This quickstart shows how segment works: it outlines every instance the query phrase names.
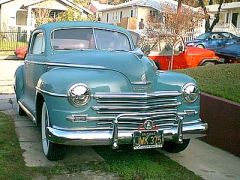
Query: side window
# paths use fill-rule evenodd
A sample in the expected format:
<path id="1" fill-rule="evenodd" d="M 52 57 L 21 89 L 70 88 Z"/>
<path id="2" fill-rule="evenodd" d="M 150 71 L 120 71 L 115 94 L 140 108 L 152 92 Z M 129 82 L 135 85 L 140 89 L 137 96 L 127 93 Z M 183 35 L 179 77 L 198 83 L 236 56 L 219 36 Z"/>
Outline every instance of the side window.
<path id="1" fill-rule="evenodd" d="M 45 43 L 43 33 L 36 33 L 35 35 L 34 33 L 33 42 L 32 40 L 31 54 L 42 54 L 44 52 L 45 48 Z"/>

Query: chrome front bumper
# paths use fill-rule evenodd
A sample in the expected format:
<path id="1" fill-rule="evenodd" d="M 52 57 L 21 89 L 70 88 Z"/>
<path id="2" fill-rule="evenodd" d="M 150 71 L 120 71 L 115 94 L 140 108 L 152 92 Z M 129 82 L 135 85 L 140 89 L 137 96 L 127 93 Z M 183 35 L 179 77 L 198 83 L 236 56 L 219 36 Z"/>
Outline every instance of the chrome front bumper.
<path id="1" fill-rule="evenodd" d="M 78 130 L 64 129 L 60 129 L 49 127 L 47 127 L 47 136 L 50 141 L 55 143 L 69 145 L 81 145 L 85 146 L 92 145 L 111 145 L 115 148 L 117 148 L 119 144 L 132 144 L 133 134 L 134 131 L 118 131 L 117 122 L 113 122 L 113 130 Z M 178 143 L 182 143 L 182 139 L 187 139 L 192 138 L 201 137 L 206 135 L 206 131 L 208 127 L 207 123 L 203 122 L 200 118 L 198 122 L 183 124 L 181 119 L 178 124 L 170 129 L 163 129 L 164 141 L 173 141 Z"/>

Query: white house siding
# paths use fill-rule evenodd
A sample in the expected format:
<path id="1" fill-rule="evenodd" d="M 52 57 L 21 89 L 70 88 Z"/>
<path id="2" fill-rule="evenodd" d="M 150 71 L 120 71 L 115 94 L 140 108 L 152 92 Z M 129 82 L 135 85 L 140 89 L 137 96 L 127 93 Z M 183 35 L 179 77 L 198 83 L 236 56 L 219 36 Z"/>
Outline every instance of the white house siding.
<path id="1" fill-rule="evenodd" d="M 130 18 L 131 16 L 131 12 L 132 10 L 132 15 L 137 19 L 137 23 L 139 23 L 142 18 L 144 20 L 144 24 L 147 25 L 147 21 L 149 16 L 150 16 L 150 10 L 153 8 L 138 6 L 134 6 L 132 7 L 126 7 L 117 9 L 105 10 L 101 12 L 102 14 L 101 21 L 106 23 L 115 24 L 120 23 L 120 15 L 122 11 L 122 18 L 126 18 L 126 17 Z M 108 19 L 107 17 L 108 15 Z"/>
<path id="2" fill-rule="evenodd" d="M 32 1 L 26 0 L 16 0 L 5 3 L 1 5 L 0 18 L 0 25 L 1 31 L 11 30 L 15 30 L 20 27 L 23 30 L 33 30 L 35 27 L 35 20 L 32 14 L 31 17 L 28 22 L 29 25 L 31 25 L 27 27 L 27 25 L 17 25 L 16 22 L 17 19 L 16 14 L 19 9 L 24 5 L 26 5 L 27 6 L 29 6 L 25 9 L 20 10 L 22 11 L 25 11 L 28 15 L 27 10 L 28 12 L 27 8 L 28 8 L 32 11 L 31 9 L 39 7 L 41 7 L 49 9 L 63 10 L 67 10 L 67 6 L 63 3 L 61 3 L 61 1 L 54 0 L 50 0 L 44 1 L 41 3 L 30 5 L 27 4 L 31 4 Z M 86 17 L 87 15 L 83 13 L 83 16 Z M 22 23 L 25 21 L 19 21 Z"/>
<path id="3" fill-rule="evenodd" d="M 144 25 L 147 26 L 148 24 L 148 19 L 150 15 L 150 10 L 152 10 L 152 8 L 146 7 L 139 7 L 138 10 L 137 22 L 139 23 L 141 19 L 143 19 Z"/>
<path id="4" fill-rule="evenodd" d="M 131 10 L 133 10 L 133 15 L 135 18 L 136 12 L 135 8 L 129 7 L 125 7 L 125 8 L 109 10 L 105 11 L 102 11 L 102 16 L 101 21 L 104 22 L 112 24 L 115 24 L 120 23 L 120 15 L 122 11 L 122 18 L 127 17 L 131 17 Z M 108 15 L 108 19 L 107 17 Z"/>
<path id="5" fill-rule="evenodd" d="M 24 1 L 20 0 L 16 0 L 14 1 L 10 1 L 12 2 L 5 3 L 1 5 L 1 21 L 0 19 L 1 25 L 1 29 L 2 31 L 6 30 L 10 30 L 8 29 L 16 27 L 16 14 L 17 10 L 19 10 L 21 6 L 22 6 Z"/>

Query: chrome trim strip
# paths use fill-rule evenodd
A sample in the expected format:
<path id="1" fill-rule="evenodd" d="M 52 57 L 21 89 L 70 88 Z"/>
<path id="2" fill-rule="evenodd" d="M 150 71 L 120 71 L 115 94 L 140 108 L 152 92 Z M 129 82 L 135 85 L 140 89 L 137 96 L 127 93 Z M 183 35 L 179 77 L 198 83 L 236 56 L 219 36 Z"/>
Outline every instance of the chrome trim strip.
<path id="1" fill-rule="evenodd" d="M 152 84 L 152 81 L 144 81 L 146 82 L 142 81 L 138 81 L 140 82 L 131 82 L 132 85 L 147 85 Z"/>
<path id="2" fill-rule="evenodd" d="M 84 68 L 99 69 L 108 69 L 102 66 L 86 65 L 70 64 L 66 63 L 50 62 L 40 62 L 25 60 L 25 63 L 35 64 L 42 65 L 54 66 L 69 67 Z"/>
<path id="3" fill-rule="evenodd" d="M 152 103 L 167 102 L 172 101 L 176 101 L 178 100 L 173 98 L 171 99 L 155 99 L 150 102 L 133 100 L 111 100 L 105 99 L 107 100 L 97 99 L 98 104 L 99 103 L 121 103 L 136 104 L 147 104 Z"/>
<path id="4" fill-rule="evenodd" d="M 134 110 L 146 110 L 165 107 L 170 107 L 174 106 L 173 107 L 177 106 L 181 104 L 180 102 L 176 102 L 176 103 L 167 104 L 159 105 L 143 106 L 134 107 L 130 106 L 112 106 L 102 105 L 102 106 L 100 105 L 92 106 L 92 109 L 96 111 L 105 110 L 127 110 L 125 109 Z"/>
<path id="5" fill-rule="evenodd" d="M 143 98 L 141 99 L 146 98 L 163 97 L 174 96 L 178 96 L 182 94 L 183 93 L 181 93 L 177 91 L 156 91 L 158 92 L 150 93 L 96 93 L 92 96 L 97 99 L 102 98 Z"/>
<path id="6" fill-rule="evenodd" d="M 194 110 L 184 110 L 184 112 L 178 112 L 177 115 L 184 116 L 182 115 L 187 115 L 192 116 L 198 114 L 198 111 Z"/>
<path id="7" fill-rule="evenodd" d="M 92 145 L 112 145 L 113 139 L 113 130 L 104 130 L 96 131 L 88 130 L 84 131 L 80 130 L 65 129 L 61 129 L 54 127 L 47 127 L 47 136 L 50 141 L 56 143 L 70 145 L 83 145 L 87 146 Z M 194 138 L 199 137 L 205 136 L 207 128 L 208 128 L 207 123 L 202 122 L 200 118 L 198 122 L 199 123 L 194 123 L 186 125 L 183 125 L 182 130 L 182 132 L 184 139 L 188 139 L 194 137 Z M 127 131 L 118 131 L 118 144 L 132 144 L 132 137 L 134 130 L 132 130 Z M 164 129 L 163 132 L 164 136 L 164 140 L 169 140 L 177 142 L 175 138 L 178 132 L 177 127 L 173 127 L 168 129 Z"/>
<path id="8" fill-rule="evenodd" d="M 27 115 L 31 118 L 34 123 L 36 123 L 36 120 L 33 114 L 28 110 L 26 106 L 25 107 L 21 101 L 18 101 L 19 106 L 24 110 Z"/>
<path id="9" fill-rule="evenodd" d="M 52 95 L 50 96 L 63 97 L 68 97 L 68 96 L 64 94 L 60 94 L 51 92 L 44 90 L 43 90 L 38 87 L 36 87 L 36 90 L 45 94 Z"/>

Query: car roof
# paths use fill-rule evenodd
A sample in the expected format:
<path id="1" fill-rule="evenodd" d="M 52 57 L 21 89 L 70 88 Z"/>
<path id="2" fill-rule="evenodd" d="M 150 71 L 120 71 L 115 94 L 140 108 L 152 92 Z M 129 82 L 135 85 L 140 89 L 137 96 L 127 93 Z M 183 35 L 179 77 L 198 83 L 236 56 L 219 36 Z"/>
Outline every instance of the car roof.
<path id="1" fill-rule="evenodd" d="M 49 23 L 41 25 L 38 29 L 44 29 L 48 31 L 53 31 L 51 30 L 57 29 L 73 27 L 87 27 L 94 28 L 92 27 L 99 28 L 107 29 L 111 30 L 120 31 L 125 33 L 128 32 L 127 30 L 121 27 L 110 24 L 99 22 L 81 21 L 65 21 L 63 22 L 57 22 Z"/>

